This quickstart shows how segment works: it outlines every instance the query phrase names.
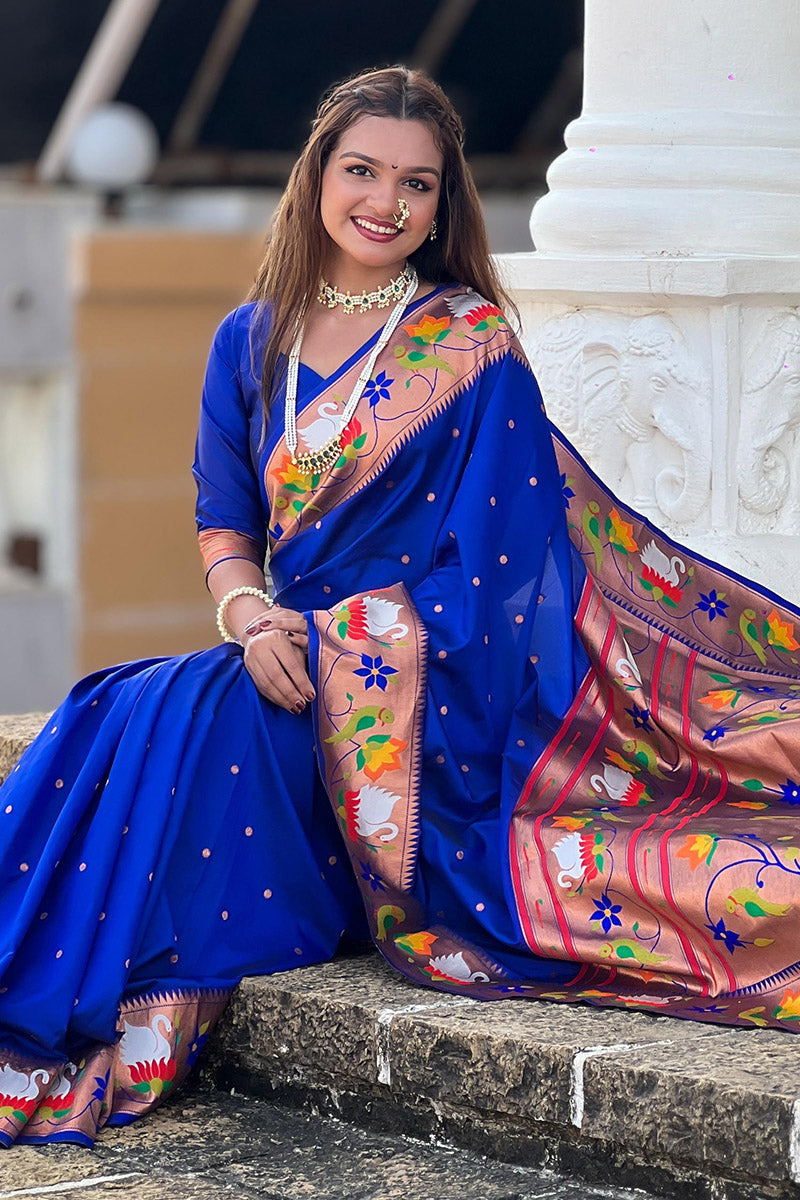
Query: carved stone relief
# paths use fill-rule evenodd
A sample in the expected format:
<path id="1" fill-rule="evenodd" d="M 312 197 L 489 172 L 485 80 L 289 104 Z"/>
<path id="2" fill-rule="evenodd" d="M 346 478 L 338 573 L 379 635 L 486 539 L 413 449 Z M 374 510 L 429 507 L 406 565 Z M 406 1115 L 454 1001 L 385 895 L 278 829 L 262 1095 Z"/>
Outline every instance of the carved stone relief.
<path id="1" fill-rule="evenodd" d="M 654 521 L 676 528 L 699 524 L 707 514 L 711 482 L 711 384 L 700 358 L 674 320 L 664 310 L 634 315 L 599 309 L 586 309 L 552 316 L 530 335 L 527 348 L 540 382 L 549 416 L 572 441 L 605 482 L 627 502 Z"/>
<path id="2" fill-rule="evenodd" d="M 745 314 L 742 343 L 742 384 L 737 468 L 740 500 L 739 530 L 746 533 L 771 532 L 796 534 L 800 515 L 800 309 L 785 308 L 767 313 L 751 312 Z"/>

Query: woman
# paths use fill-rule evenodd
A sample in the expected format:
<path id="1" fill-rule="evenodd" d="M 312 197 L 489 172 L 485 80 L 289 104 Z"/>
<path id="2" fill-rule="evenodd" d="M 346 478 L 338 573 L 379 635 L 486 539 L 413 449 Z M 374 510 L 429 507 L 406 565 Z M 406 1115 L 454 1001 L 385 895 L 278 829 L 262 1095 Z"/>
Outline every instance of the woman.
<path id="1" fill-rule="evenodd" d="M 81 681 L 4 786 L 0 1022 L 0 1139 L 91 1142 L 101 1125 L 126 1123 L 155 1104 L 188 1070 L 238 978 L 329 959 L 343 936 L 372 936 L 388 960 L 414 981 L 487 999 L 519 995 L 643 1007 L 695 1018 L 796 1028 L 800 994 L 795 911 L 799 873 L 791 744 L 800 680 L 788 607 L 681 550 L 609 496 L 565 445 L 554 446 L 533 377 L 501 309 L 508 306 L 491 268 L 477 197 L 462 156 L 460 122 L 439 89 L 423 76 L 395 67 L 343 83 L 324 102 L 281 205 L 252 300 L 221 323 L 209 360 L 195 464 L 200 540 L 223 637 L 237 639 L 196 655 L 117 666 Z M 268 547 L 276 606 L 265 591 L 263 564 Z"/>

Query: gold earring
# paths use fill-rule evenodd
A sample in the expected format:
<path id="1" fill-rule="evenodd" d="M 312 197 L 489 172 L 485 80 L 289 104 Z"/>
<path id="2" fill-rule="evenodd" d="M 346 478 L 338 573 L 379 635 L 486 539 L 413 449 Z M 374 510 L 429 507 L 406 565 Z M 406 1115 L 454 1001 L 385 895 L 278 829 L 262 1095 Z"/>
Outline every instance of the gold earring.
<path id="1" fill-rule="evenodd" d="M 431 226 L 429 236 L 429 240 L 433 241 L 437 238 L 437 222 L 434 216 Z"/>
<path id="2" fill-rule="evenodd" d="M 398 202 L 399 211 L 399 216 L 393 214 L 393 219 L 398 231 L 404 230 L 405 222 L 410 216 L 410 208 L 407 202 L 404 198 L 400 198 Z"/>

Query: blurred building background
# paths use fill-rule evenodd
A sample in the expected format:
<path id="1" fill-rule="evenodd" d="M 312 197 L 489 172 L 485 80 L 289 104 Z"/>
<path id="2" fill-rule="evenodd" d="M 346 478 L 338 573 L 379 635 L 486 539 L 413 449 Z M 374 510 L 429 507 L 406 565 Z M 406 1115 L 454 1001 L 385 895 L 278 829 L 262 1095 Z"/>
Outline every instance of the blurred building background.
<path id="1" fill-rule="evenodd" d="M 403 7 L 344 0 L 128 0 L 30 0 L 25 6 L 6 6 L 0 50 L 0 713 L 53 706 L 80 673 L 116 661 L 208 646 L 217 636 L 194 542 L 191 463 L 198 398 L 208 344 L 218 321 L 247 291 L 259 258 L 264 232 L 324 88 L 360 68 L 397 62 L 424 67 L 442 84 L 467 122 L 467 150 L 483 199 L 494 251 L 530 251 L 529 218 L 550 161 L 563 149 L 562 130 L 581 108 L 581 0 L 421 0 Z M 117 100 L 144 114 L 144 143 L 100 131 L 93 146 L 84 135 L 93 108 Z M 141 150 L 148 178 L 138 183 L 127 170 Z M 148 125 L 157 137 L 157 156 L 146 168 Z M 107 178 L 97 166 L 98 155 L 109 163 Z M 80 135 L 88 158 L 75 157 Z"/>

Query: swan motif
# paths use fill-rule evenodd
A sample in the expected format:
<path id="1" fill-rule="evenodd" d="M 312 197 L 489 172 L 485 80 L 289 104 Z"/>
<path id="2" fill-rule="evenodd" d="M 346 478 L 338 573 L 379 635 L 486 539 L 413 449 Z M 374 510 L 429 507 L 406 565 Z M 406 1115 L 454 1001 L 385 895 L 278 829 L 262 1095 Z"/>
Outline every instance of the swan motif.
<path id="1" fill-rule="evenodd" d="M 44 1070 L 35 1070 L 29 1075 L 14 1069 L 9 1064 L 5 1064 L 0 1070 L 0 1095 L 17 1099 L 30 1100 L 38 1096 L 41 1084 L 46 1084 L 51 1078 L 50 1073 Z"/>
<path id="2" fill-rule="evenodd" d="M 72 1086 L 78 1074 L 79 1069 L 75 1063 L 68 1062 L 57 1076 L 53 1085 L 49 1087 L 45 1099 L 49 1101 L 59 1099 L 67 1096 L 71 1092 Z"/>
<path id="3" fill-rule="evenodd" d="M 124 1032 L 119 1045 L 121 1059 L 126 1066 L 130 1067 L 138 1063 L 146 1063 L 171 1059 L 171 1045 L 158 1029 L 163 1029 L 165 1034 L 169 1035 L 173 1028 L 172 1024 L 164 1014 L 157 1014 L 153 1019 L 152 1028 L 147 1026 L 134 1026 L 123 1020 Z"/>
<path id="4" fill-rule="evenodd" d="M 464 958 L 461 951 L 456 953 L 432 957 L 428 965 L 431 972 L 439 977 L 460 983 L 483 982 L 489 982 L 489 977 L 483 972 L 471 972 L 469 967 Z"/>
<path id="5" fill-rule="evenodd" d="M 304 429 L 298 429 L 298 436 L 306 446 L 308 452 L 314 453 L 320 449 L 328 440 L 339 432 L 341 410 L 337 402 L 329 401 L 319 405 L 317 409 L 318 416 Z"/>
<path id="6" fill-rule="evenodd" d="M 378 637 L 391 637 L 394 641 L 408 634 L 408 626 L 398 622 L 398 616 L 402 606 L 384 598 L 365 595 L 363 599 L 366 621 L 369 634 Z"/>
<path id="7" fill-rule="evenodd" d="M 582 879 L 586 870 L 583 862 L 581 836 L 580 831 L 573 831 L 562 838 L 553 845 L 552 850 L 556 857 L 560 868 L 557 878 L 558 886 L 563 887 L 569 887 L 570 881 Z"/>
<path id="8" fill-rule="evenodd" d="M 349 808 L 348 828 L 352 825 L 357 836 L 364 838 L 378 836 L 381 842 L 386 843 L 394 839 L 399 834 L 399 826 L 390 820 L 394 806 L 399 801 L 400 797 L 383 788 L 370 784 L 366 784 L 360 788 Z"/>
<path id="9" fill-rule="evenodd" d="M 632 679 L 641 686 L 642 684 L 642 678 L 633 654 L 624 637 L 622 639 L 625 650 L 625 656 L 618 658 L 615 668 L 618 676 L 627 681 Z"/>
<path id="10" fill-rule="evenodd" d="M 650 569 L 660 580 L 675 587 L 681 582 L 679 572 L 683 573 L 687 570 L 685 564 L 679 556 L 675 555 L 670 558 L 656 545 L 654 541 L 650 541 L 640 554 L 640 558 L 643 566 Z"/>

